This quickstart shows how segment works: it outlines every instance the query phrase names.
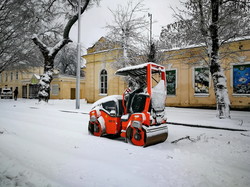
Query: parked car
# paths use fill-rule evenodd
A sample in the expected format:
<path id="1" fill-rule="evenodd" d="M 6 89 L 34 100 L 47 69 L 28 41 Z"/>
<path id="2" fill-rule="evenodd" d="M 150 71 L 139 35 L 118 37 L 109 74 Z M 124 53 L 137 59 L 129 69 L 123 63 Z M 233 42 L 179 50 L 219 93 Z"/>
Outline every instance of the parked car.
<path id="1" fill-rule="evenodd" d="M 3 88 L 1 92 L 1 99 L 12 99 L 13 98 L 13 94 L 11 89 L 9 88 Z"/>

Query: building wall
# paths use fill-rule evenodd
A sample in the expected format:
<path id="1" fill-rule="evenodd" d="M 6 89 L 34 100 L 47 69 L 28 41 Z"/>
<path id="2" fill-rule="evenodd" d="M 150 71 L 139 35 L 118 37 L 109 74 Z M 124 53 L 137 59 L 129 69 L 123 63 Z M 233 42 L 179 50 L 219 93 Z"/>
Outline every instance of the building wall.
<path id="1" fill-rule="evenodd" d="M 55 78 L 54 78 L 52 82 L 51 83 L 51 89 L 50 98 L 53 99 L 75 99 L 76 80 L 74 77 L 63 76 L 60 76 Z M 80 82 L 80 97 L 81 99 L 85 98 L 85 91 L 83 90 L 85 86 L 85 81 L 82 79 Z M 52 90 L 55 89 L 55 91 Z"/>
<path id="2" fill-rule="evenodd" d="M 87 61 L 85 73 L 86 71 L 86 82 L 84 90 L 85 90 L 85 97 L 87 101 L 88 102 L 92 103 L 99 99 L 104 97 L 108 95 L 113 95 L 122 94 L 126 86 L 122 78 L 115 75 L 115 69 L 113 68 L 113 64 L 116 63 L 115 58 L 113 57 L 117 57 L 120 53 L 120 49 L 109 51 L 93 52 L 93 49 L 91 49 L 89 54 L 84 56 L 84 57 Z M 102 70 L 106 70 L 107 72 L 107 94 L 104 94 L 100 93 L 100 74 Z"/>

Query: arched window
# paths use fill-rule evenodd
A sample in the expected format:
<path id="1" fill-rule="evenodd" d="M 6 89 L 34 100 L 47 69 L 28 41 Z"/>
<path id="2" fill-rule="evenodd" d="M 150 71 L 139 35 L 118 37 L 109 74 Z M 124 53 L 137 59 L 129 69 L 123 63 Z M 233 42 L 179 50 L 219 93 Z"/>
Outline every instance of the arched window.
<path id="1" fill-rule="evenodd" d="M 107 71 L 103 69 L 100 74 L 100 94 L 107 94 Z"/>

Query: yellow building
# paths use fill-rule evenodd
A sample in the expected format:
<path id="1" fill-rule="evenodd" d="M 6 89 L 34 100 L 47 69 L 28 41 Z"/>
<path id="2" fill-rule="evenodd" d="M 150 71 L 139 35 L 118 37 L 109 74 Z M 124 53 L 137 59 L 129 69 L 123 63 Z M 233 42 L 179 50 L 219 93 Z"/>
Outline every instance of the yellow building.
<path id="1" fill-rule="evenodd" d="M 38 88 L 38 84 L 40 79 L 40 75 L 43 74 L 43 67 L 28 67 L 30 68 L 20 69 L 16 70 L 12 69 L 4 71 L 0 74 L 0 93 L 3 88 L 7 87 L 13 90 L 18 87 L 18 98 L 37 98 Z M 62 75 L 57 72 L 53 75 L 53 79 L 50 86 L 51 86 L 50 97 L 52 99 L 75 99 L 76 80 L 75 76 L 63 75 Z M 83 89 L 85 86 L 85 82 L 83 78 L 82 78 L 80 82 L 81 86 L 80 94 L 80 98 L 85 98 L 85 97 Z"/>
<path id="2" fill-rule="evenodd" d="M 204 52 L 202 47 L 191 47 L 189 48 L 172 50 L 170 51 L 166 51 L 166 55 L 170 56 L 167 61 L 164 62 L 167 74 L 167 84 L 175 88 L 168 88 L 169 94 L 168 92 L 167 105 L 170 106 L 193 107 L 215 107 L 216 101 L 213 86 L 213 82 L 208 67 L 202 58 L 200 58 L 207 54 L 202 55 Z M 225 70 L 224 72 L 226 76 L 228 92 L 232 108 L 243 108 L 250 109 L 250 40 L 237 40 L 223 45 L 220 51 L 220 56 L 225 56 L 221 61 Z"/>
<path id="3" fill-rule="evenodd" d="M 115 59 L 119 57 L 122 53 L 122 48 L 118 45 L 107 46 L 102 44 L 106 44 L 106 39 L 102 36 L 95 45 L 87 49 L 87 55 L 82 56 L 86 59 L 87 64 L 85 69 L 86 75 L 85 80 L 86 82 L 84 90 L 85 90 L 85 98 L 88 102 L 92 103 L 99 99 L 108 95 L 113 95 L 122 94 L 127 85 L 124 82 L 121 78 L 114 75 L 116 70 L 113 67 L 113 63 L 116 63 Z"/>
<path id="4" fill-rule="evenodd" d="M 202 47 L 189 47 L 181 49 L 173 49 L 164 52 L 165 60 L 161 63 L 166 67 L 167 81 L 167 97 L 166 106 L 191 107 L 215 107 L 216 101 L 211 76 L 208 68 L 202 59 L 206 59 L 206 54 L 204 57 L 204 52 Z M 83 56 L 86 59 L 85 78 L 81 79 L 80 92 L 80 98 L 85 98 L 87 102 L 92 103 L 103 97 L 110 95 L 122 95 L 127 86 L 122 77 L 116 76 L 115 71 L 114 64 L 117 63 L 117 59 L 123 55 L 123 50 L 118 43 L 111 43 L 102 37 L 91 47 L 87 49 L 87 54 Z M 225 74 L 227 78 L 227 86 L 232 108 L 241 108 L 250 110 L 250 39 L 231 41 L 221 48 L 220 55 L 225 57 L 222 61 L 225 68 Z M 35 98 L 38 90 L 39 75 L 43 73 L 43 67 L 37 67 L 20 70 L 6 70 L 0 74 L 0 90 L 5 87 L 9 87 L 13 90 L 18 86 L 19 93 L 18 98 Z M 68 76 L 55 73 L 51 86 L 50 99 L 75 99 L 76 80 L 74 76 Z"/>
<path id="5" fill-rule="evenodd" d="M 174 49 L 163 52 L 166 58 L 162 63 L 166 68 L 167 78 L 167 84 L 168 96 L 166 102 L 166 106 L 193 107 L 215 107 L 216 101 L 211 76 L 208 68 L 202 59 L 206 59 L 203 54 L 204 52 L 202 47 L 188 47 L 183 49 Z M 115 76 L 114 74 L 116 70 L 113 68 L 118 56 L 123 54 L 120 45 L 113 45 L 112 47 L 100 44 L 105 43 L 105 38 L 101 37 L 94 46 L 87 49 L 87 54 L 83 56 L 87 60 L 86 69 L 86 82 L 84 90 L 86 100 L 91 103 L 99 99 L 108 95 L 113 95 L 122 94 L 126 87 L 126 85 L 121 77 Z M 220 52 L 220 56 L 226 56 L 222 60 L 224 68 L 226 66 L 225 73 L 227 80 L 227 85 L 232 108 L 239 108 L 250 109 L 250 39 L 231 41 L 224 45 Z"/>

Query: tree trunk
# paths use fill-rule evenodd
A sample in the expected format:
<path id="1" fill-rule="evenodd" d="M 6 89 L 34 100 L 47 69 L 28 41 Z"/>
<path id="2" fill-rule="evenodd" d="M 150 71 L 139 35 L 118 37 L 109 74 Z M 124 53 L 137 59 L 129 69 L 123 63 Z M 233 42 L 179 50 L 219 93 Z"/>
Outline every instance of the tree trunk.
<path id="1" fill-rule="evenodd" d="M 148 56 L 148 62 L 156 62 L 155 55 L 156 57 L 156 53 L 155 44 L 153 43 L 151 44 L 150 45 L 150 50 Z"/>
<path id="2" fill-rule="evenodd" d="M 208 46 L 208 52 L 210 59 L 210 70 L 212 77 L 214 85 L 214 89 L 216 97 L 217 108 L 218 114 L 217 116 L 220 118 L 230 118 L 230 104 L 227 87 L 227 80 L 225 76 L 224 72 L 221 66 L 220 67 L 219 56 L 219 47 L 218 30 L 219 10 L 219 1 L 217 0 L 211 0 L 212 14 L 212 23 L 209 28 L 209 30 L 211 38 L 211 46 Z"/>
<path id="3" fill-rule="evenodd" d="M 54 61 L 55 57 L 60 50 L 68 43 L 72 41 L 68 39 L 64 39 L 62 40 L 56 45 L 52 48 L 51 48 L 47 46 L 40 40 L 38 38 L 35 34 L 32 39 L 34 43 L 38 46 L 43 55 L 44 59 L 44 72 L 41 76 L 40 78 L 39 85 L 38 97 L 39 101 L 44 100 L 42 101 L 48 102 L 50 95 L 50 84 L 53 79 L 54 63 Z"/>
<path id="4" fill-rule="evenodd" d="M 42 100 L 46 102 L 48 102 L 48 101 L 50 97 L 50 84 L 53 79 L 53 69 L 51 69 L 43 72 L 45 73 L 41 75 L 39 83 L 39 88 L 38 95 L 39 103 Z"/>
<path id="5" fill-rule="evenodd" d="M 44 55 L 44 73 L 41 75 L 39 83 L 39 90 L 38 95 L 39 101 L 44 100 L 42 101 L 48 102 L 48 101 L 50 97 L 50 83 L 52 82 L 53 78 L 54 64 L 54 60 L 55 56 L 54 54 L 50 54 L 50 51 L 49 53 Z"/>

